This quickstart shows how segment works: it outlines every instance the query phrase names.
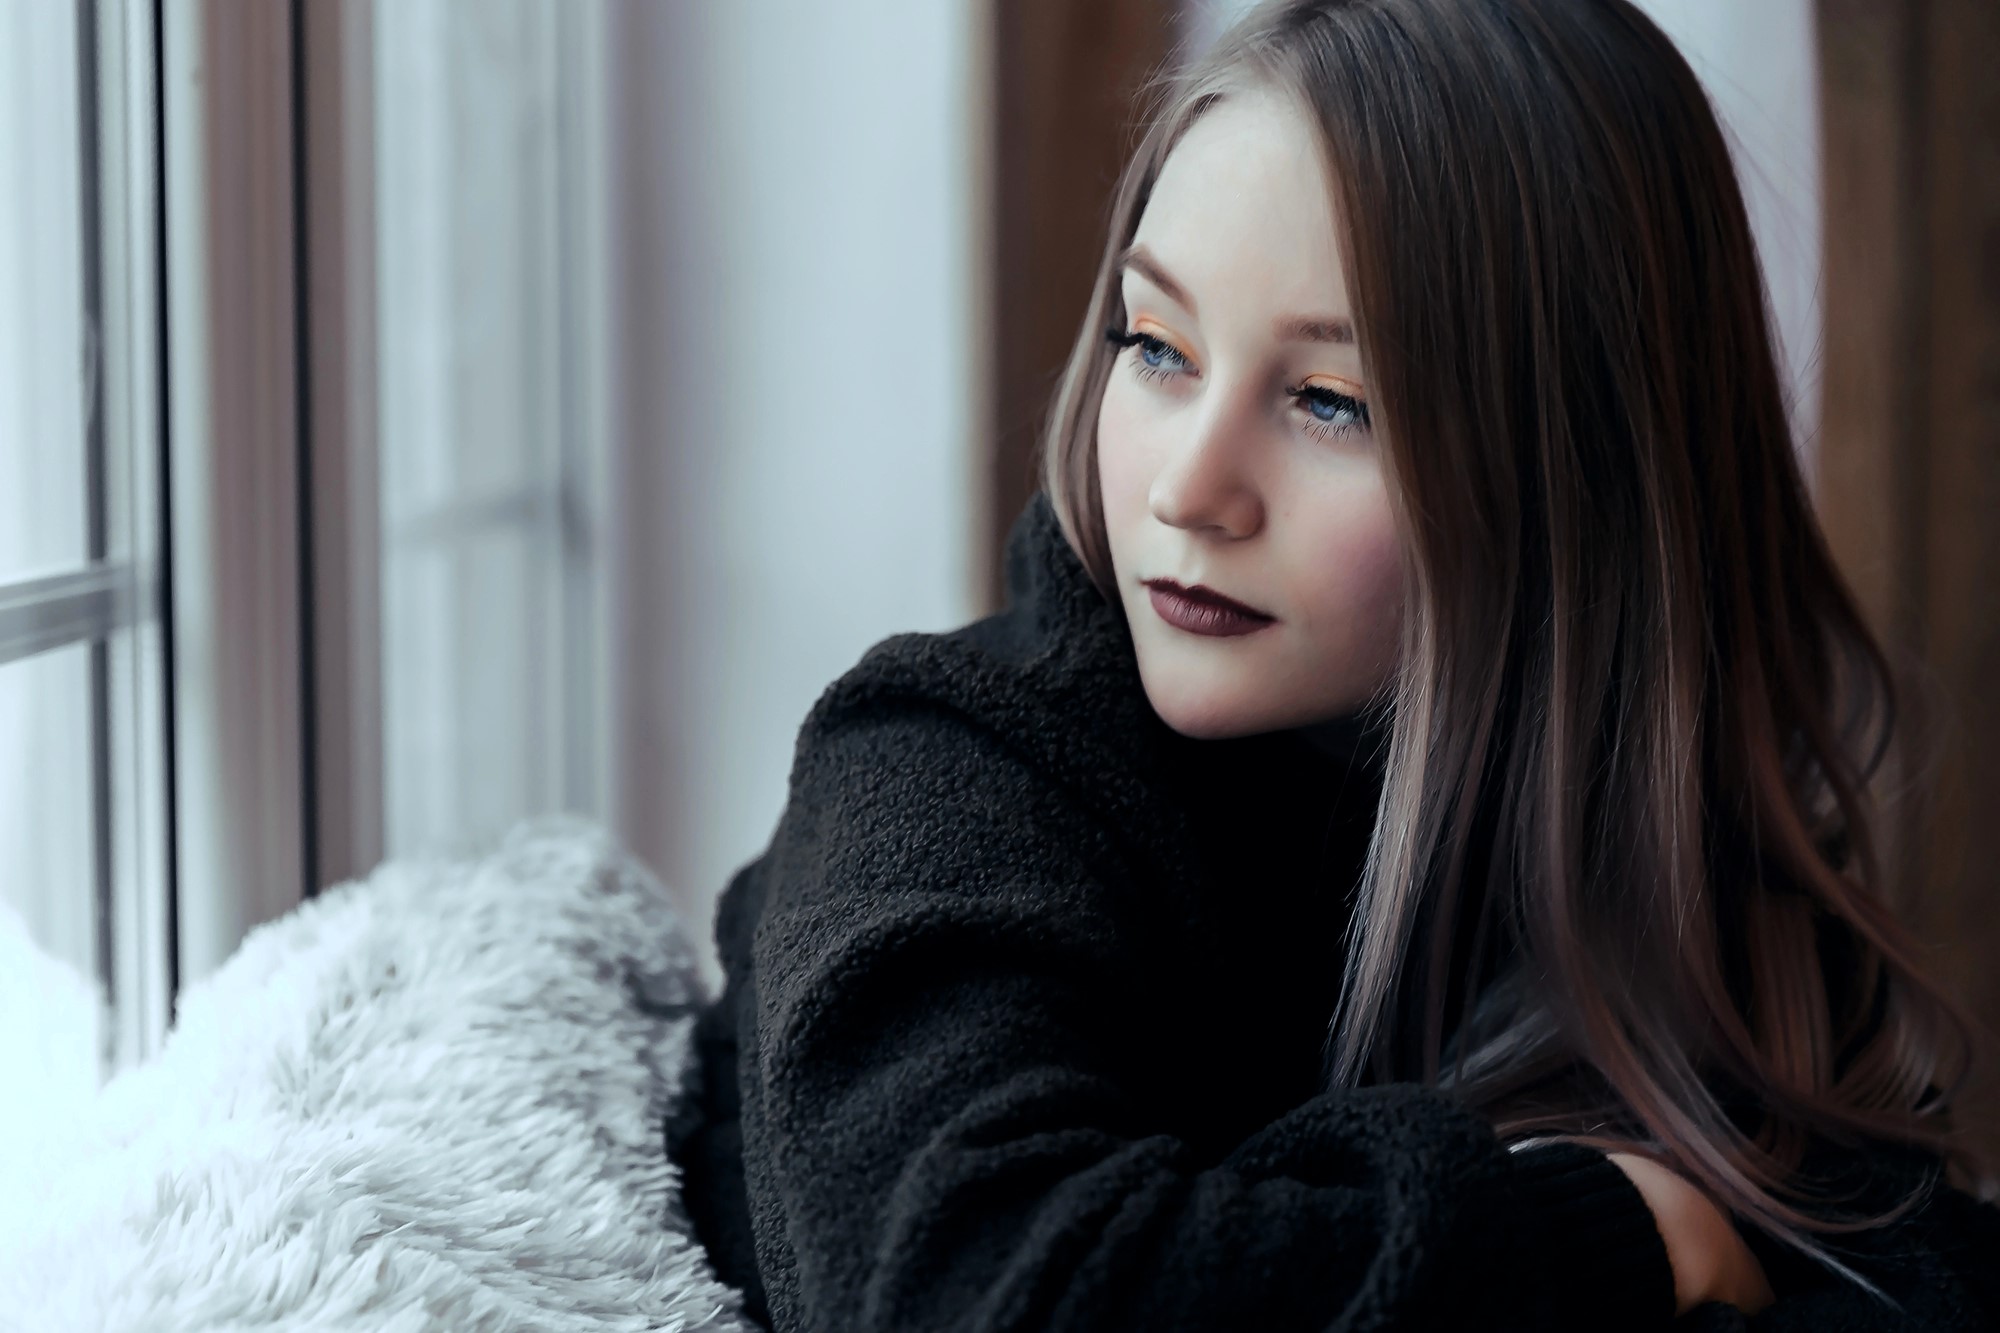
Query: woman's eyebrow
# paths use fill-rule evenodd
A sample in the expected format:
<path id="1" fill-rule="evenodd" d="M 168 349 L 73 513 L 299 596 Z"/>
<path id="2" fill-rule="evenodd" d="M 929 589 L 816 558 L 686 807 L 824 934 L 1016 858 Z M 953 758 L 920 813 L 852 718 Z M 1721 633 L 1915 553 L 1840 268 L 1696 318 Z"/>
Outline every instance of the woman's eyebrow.
<path id="1" fill-rule="evenodd" d="M 1287 317 L 1276 322 L 1275 335 L 1281 341 L 1298 341 L 1350 345 L 1356 341 L 1351 321 L 1340 317 L 1307 318 L 1303 317 Z"/>
<path id="2" fill-rule="evenodd" d="M 1299 341 L 1350 345 L 1356 341 L 1351 321 L 1344 317 L 1313 317 L 1287 316 L 1275 321 L 1274 334 L 1281 341 Z M 1121 253 L 1117 262 L 1118 272 L 1132 267 L 1192 315 L 1198 317 L 1197 305 L 1184 287 L 1168 273 L 1143 243 L 1134 243 Z"/>
<path id="3" fill-rule="evenodd" d="M 1160 264 L 1143 243 L 1134 243 L 1120 255 L 1117 265 L 1119 272 L 1129 267 L 1135 269 L 1192 315 L 1198 315 L 1195 303 L 1190 295 Z"/>

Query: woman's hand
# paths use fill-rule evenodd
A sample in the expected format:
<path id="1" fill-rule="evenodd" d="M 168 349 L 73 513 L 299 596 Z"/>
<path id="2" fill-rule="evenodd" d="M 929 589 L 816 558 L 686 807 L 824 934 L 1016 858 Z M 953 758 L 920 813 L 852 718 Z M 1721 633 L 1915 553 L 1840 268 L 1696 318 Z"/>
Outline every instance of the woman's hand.
<path id="1" fill-rule="evenodd" d="M 1706 1301 L 1720 1301 L 1752 1314 L 1773 1303 L 1774 1297 L 1762 1268 L 1726 1214 L 1704 1192 L 1667 1167 L 1640 1155 L 1612 1152 L 1606 1156 L 1632 1179 L 1651 1209 L 1665 1244 L 1674 1274 L 1677 1316 Z"/>

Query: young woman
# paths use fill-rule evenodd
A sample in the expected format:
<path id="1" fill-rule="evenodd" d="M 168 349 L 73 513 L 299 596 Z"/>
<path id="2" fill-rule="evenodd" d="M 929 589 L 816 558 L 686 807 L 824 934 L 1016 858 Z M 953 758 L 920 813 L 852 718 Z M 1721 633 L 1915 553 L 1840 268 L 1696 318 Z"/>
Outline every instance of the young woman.
<path id="1" fill-rule="evenodd" d="M 1950 1115 L 1970 1047 L 1881 897 L 1864 793 L 1889 725 L 1887 675 L 1817 532 L 1797 468 L 1744 207 L 1711 109 L 1673 46 L 1624 0 L 1272 0 L 1168 83 L 1117 193 L 1103 265 L 1046 433 L 1044 485 L 1008 536 L 1008 608 L 952 633 L 888 638 L 822 694 L 799 733 L 788 807 L 766 852 L 731 880 L 716 923 L 728 987 L 702 1021 L 712 1118 L 678 1149 L 691 1207 L 722 1272 L 778 1330 L 1646 1329 L 2000 1328 L 2000 1214 L 1945 1178 L 1968 1161 Z"/>

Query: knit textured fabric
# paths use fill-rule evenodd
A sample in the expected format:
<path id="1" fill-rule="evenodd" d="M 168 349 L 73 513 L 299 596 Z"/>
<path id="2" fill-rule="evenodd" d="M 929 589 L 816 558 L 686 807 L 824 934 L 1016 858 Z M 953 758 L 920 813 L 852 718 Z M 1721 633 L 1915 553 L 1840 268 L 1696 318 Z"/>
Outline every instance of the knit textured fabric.
<path id="1" fill-rule="evenodd" d="M 798 732 L 787 806 L 767 850 L 731 877 L 715 921 L 727 988 L 699 1023 L 708 1118 L 677 1150 L 695 1223 L 721 1273 L 779 1333 L 922 1330 L 1644 1329 L 1673 1323 L 1673 1274 L 1644 1199 L 1603 1155 L 1571 1144 L 1511 1153 L 1484 1119 L 1443 1091 L 1405 1083 L 1326 1091 L 1321 1055 L 1341 975 L 1342 942 L 1380 787 L 1378 739 L 1358 720 L 1308 743 L 1296 732 L 1196 741 L 1168 729 L 1146 701 L 1122 608 L 1097 590 L 1038 493 L 1008 534 L 1006 609 L 951 632 L 888 637 L 823 692 Z M 1754 1328 L 1832 1327 L 1788 1312 L 1839 1308 L 1856 1328 L 1986 1328 L 1951 1248 L 1913 1224 L 1889 1248 L 1921 1259 L 1892 1295 L 1959 1302 L 1953 1322 L 1873 1322 L 1874 1297 L 1800 1274 Z"/>

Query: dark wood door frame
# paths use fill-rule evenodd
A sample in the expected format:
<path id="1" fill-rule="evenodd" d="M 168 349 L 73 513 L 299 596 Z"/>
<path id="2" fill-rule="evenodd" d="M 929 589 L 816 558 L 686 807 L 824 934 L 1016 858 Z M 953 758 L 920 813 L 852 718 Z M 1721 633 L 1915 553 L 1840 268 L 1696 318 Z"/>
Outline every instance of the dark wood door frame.
<path id="1" fill-rule="evenodd" d="M 991 361 L 989 445 L 984 462 L 985 530 L 978 536 L 984 611 L 999 609 L 1005 586 L 999 559 L 1006 531 L 1038 484 L 1032 470 L 1037 436 L 1087 303 L 1118 172 L 1136 140 L 1137 96 L 1143 82 L 1173 51 L 1180 14 L 1175 0 L 988 0 L 993 83 L 990 127 L 993 203 L 988 339 Z"/>

